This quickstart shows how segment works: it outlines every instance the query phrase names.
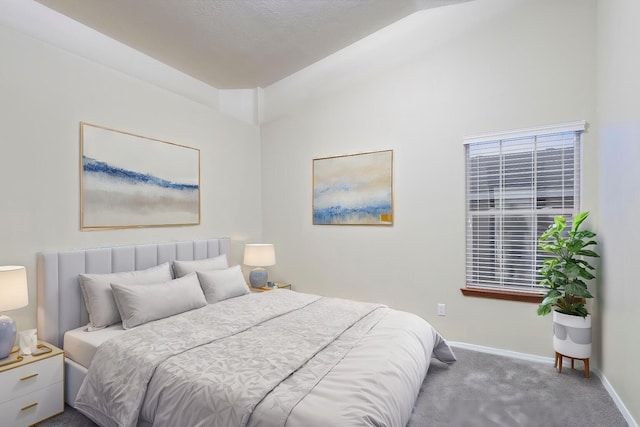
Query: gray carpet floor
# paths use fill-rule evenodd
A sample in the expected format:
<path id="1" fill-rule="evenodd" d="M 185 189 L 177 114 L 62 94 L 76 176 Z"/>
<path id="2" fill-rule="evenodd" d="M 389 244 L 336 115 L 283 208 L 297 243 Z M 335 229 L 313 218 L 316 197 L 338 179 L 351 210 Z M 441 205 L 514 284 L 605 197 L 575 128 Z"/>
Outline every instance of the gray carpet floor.
<path id="1" fill-rule="evenodd" d="M 457 348 L 453 348 L 459 361 L 449 366 L 434 360 L 423 383 L 408 427 L 483 427 L 487 426 L 560 427 L 624 427 L 628 425 L 596 375 L 586 380 L 580 362 L 576 362 L 576 370 L 565 367 L 559 375 L 551 364 L 538 363 Z M 41 424 L 42 427 L 91 427 L 96 425 L 71 408 L 67 406 L 64 413 Z"/>

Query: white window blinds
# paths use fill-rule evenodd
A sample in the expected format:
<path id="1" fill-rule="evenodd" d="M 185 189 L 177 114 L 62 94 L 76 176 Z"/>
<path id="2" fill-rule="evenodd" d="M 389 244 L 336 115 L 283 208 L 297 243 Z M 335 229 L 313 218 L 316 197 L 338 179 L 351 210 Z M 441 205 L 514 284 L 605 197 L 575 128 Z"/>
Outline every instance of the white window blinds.
<path id="1" fill-rule="evenodd" d="M 466 247 L 466 273 L 467 287 L 541 293 L 543 289 L 538 285 L 539 277 L 538 271 L 545 256 L 539 252 L 538 237 L 553 221 L 554 216 L 562 215 L 570 219 L 579 209 L 580 157 L 580 143 L 584 122 L 482 137 L 466 139 L 466 194 L 467 216 Z"/>

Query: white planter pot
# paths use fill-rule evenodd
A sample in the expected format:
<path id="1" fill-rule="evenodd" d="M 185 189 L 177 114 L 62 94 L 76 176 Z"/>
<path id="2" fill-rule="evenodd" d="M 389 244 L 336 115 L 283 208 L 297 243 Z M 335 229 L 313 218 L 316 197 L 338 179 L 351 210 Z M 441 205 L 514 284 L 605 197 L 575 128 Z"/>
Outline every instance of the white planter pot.
<path id="1" fill-rule="evenodd" d="M 553 311 L 553 329 L 554 333 L 553 342 L 553 347 L 556 352 L 569 357 L 580 359 L 591 358 L 592 339 L 591 328 L 591 316 L 584 317 L 569 315 Z"/>

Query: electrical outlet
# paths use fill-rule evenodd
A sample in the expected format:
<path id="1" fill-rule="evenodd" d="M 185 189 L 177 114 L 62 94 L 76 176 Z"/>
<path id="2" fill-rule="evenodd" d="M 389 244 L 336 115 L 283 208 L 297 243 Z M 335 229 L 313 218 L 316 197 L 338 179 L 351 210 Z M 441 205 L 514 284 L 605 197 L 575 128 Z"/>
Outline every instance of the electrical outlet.
<path id="1" fill-rule="evenodd" d="M 437 315 L 440 316 L 445 316 L 445 304 L 441 303 L 439 303 L 437 307 Z"/>

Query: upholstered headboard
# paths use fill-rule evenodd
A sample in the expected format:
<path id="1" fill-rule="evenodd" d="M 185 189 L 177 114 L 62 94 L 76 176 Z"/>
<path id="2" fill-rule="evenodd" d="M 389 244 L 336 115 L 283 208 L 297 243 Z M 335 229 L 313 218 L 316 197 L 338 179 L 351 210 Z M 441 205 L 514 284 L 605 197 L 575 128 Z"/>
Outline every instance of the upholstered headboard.
<path id="1" fill-rule="evenodd" d="M 76 250 L 61 252 L 41 252 L 37 256 L 37 325 L 39 338 L 62 348 L 64 332 L 77 328 L 88 323 L 88 317 L 77 276 L 82 273 L 107 273 L 140 270 L 176 260 L 198 260 L 229 253 L 230 238 L 213 239 L 112 247 Z"/>

